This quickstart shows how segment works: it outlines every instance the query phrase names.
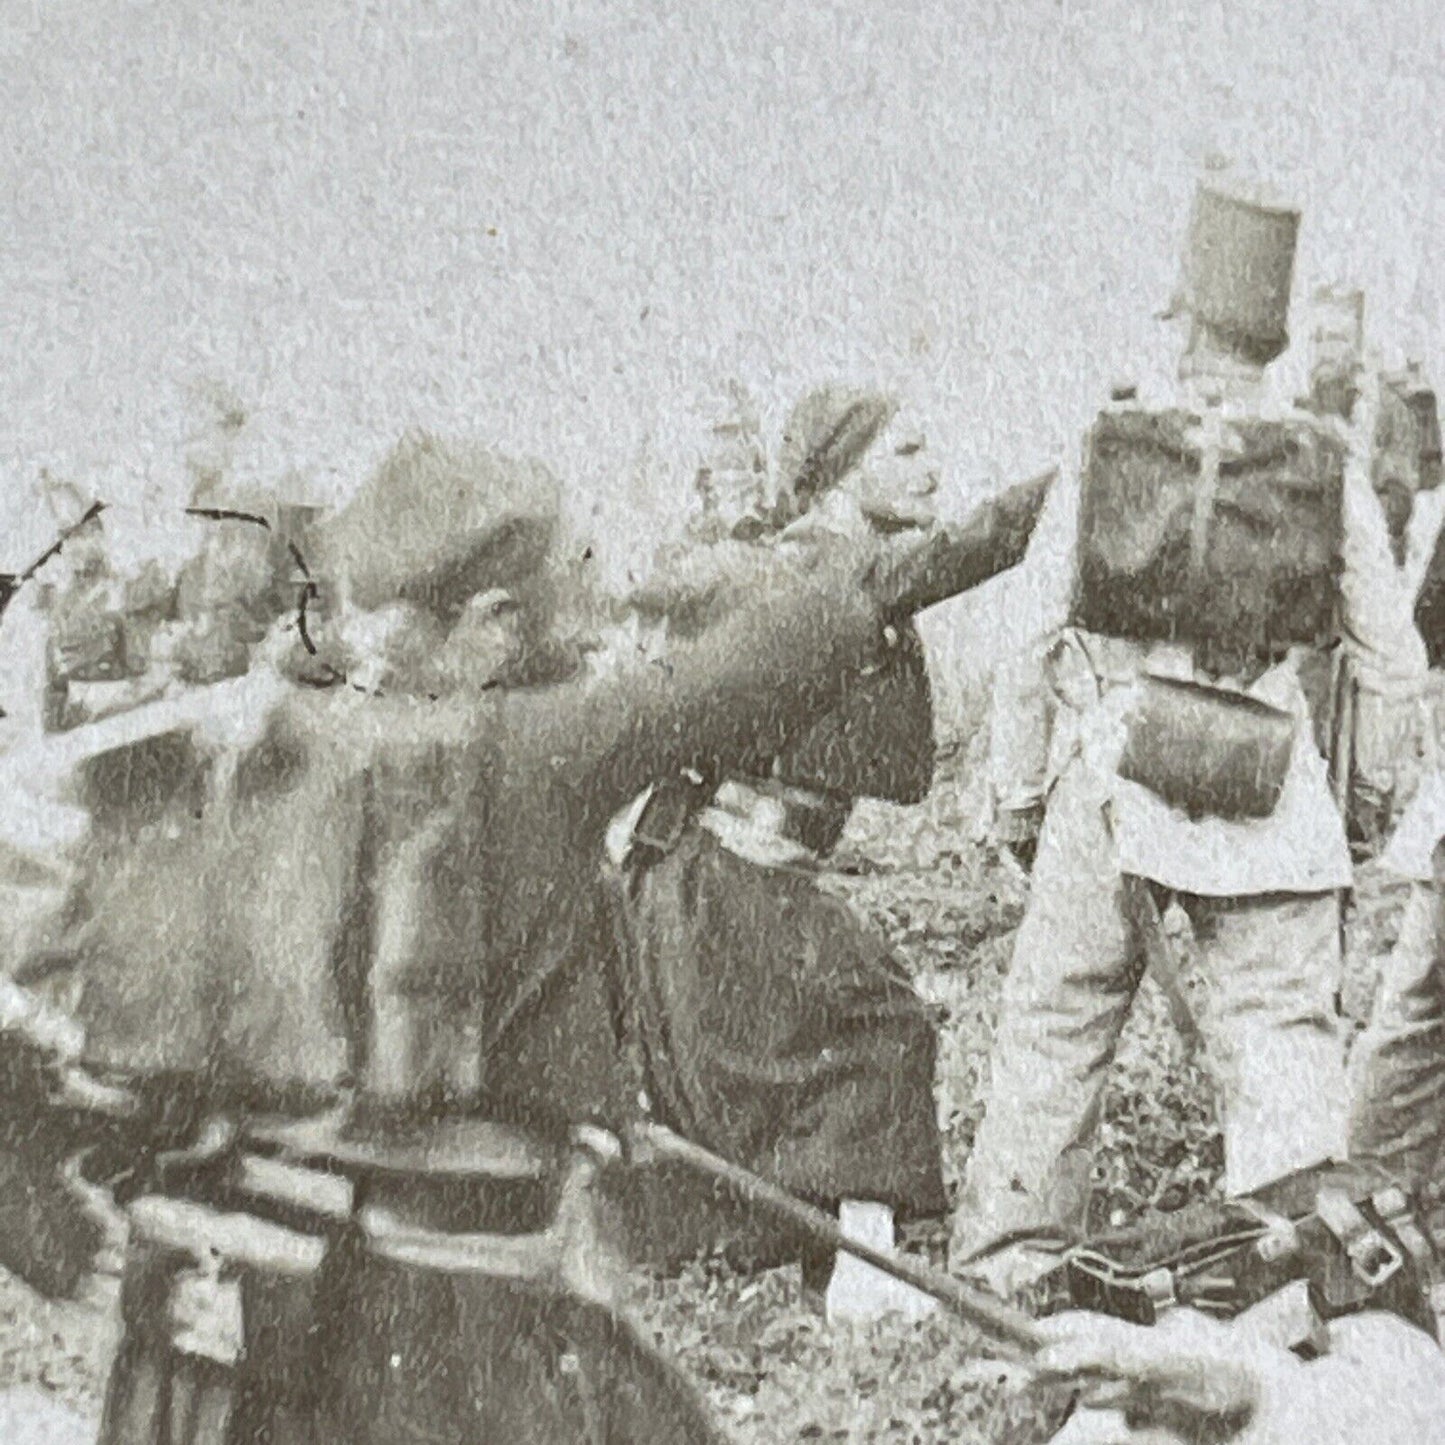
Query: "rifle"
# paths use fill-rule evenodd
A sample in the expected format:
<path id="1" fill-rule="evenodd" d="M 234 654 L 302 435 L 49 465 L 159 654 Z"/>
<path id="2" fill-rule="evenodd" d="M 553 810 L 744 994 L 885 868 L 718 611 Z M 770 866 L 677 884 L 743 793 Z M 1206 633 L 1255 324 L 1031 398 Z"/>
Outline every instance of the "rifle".
<path id="1" fill-rule="evenodd" d="M 847 1253 L 936 1300 L 995 1341 L 1010 1356 L 1028 1358 L 1042 1346 L 1043 1338 L 1031 1317 L 984 1290 L 964 1284 L 952 1276 L 906 1254 L 879 1249 L 845 1235 L 835 1219 L 761 1177 L 697 1145 L 655 1121 L 641 1119 L 624 1128 L 620 1149 L 622 1156 L 638 1166 L 657 1160 L 675 1161 L 738 1190 L 748 1200 L 766 1207 L 826 1247 Z M 597 1152 L 612 1152 L 604 1135 Z M 587 1130 L 586 1136 L 595 1136 L 601 1131 Z"/>
<path id="2" fill-rule="evenodd" d="M 66 542 L 97 518 L 107 508 L 105 503 L 97 501 L 93 503 L 79 519 L 61 531 L 56 538 L 38 557 L 18 574 L 0 574 L 0 617 L 3 613 L 23 585 L 30 580 L 51 560 L 61 552 Z"/>

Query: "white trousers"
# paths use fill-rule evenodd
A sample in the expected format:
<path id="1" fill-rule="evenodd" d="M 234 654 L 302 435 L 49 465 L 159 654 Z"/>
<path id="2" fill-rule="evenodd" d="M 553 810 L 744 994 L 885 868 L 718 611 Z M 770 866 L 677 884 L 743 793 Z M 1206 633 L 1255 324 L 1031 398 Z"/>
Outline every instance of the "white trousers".
<path id="1" fill-rule="evenodd" d="M 1030 904 L 1016 941 L 996 1031 L 987 1108 L 967 1169 L 963 1202 L 954 1232 L 953 1259 L 962 1262 L 1013 1238 L 1074 1237 L 1084 1227 L 1103 1084 L 1145 970 L 1142 944 L 1125 906 L 1124 884 L 1103 810 L 1105 795 L 1094 773 L 1075 767 L 1063 773 L 1051 797 L 1036 859 Z M 1228 1190 L 1239 1194 L 1344 1152 L 1346 1105 L 1343 1039 L 1336 1003 L 1341 961 L 1337 894 L 1278 894 L 1218 899 L 1179 894 L 1194 925 L 1209 1004 L 1200 1025 L 1219 1073 Z"/>
<path id="2" fill-rule="evenodd" d="M 1435 887 L 1413 883 L 1396 944 L 1382 964 L 1379 984 L 1369 1022 L 1355 1043 L 1350 1060 L 1351 1111 L 1350 1146 L 1352 1157 L 1385 1166 L 1407 1186 L 1436 1178 L 1445 1148 L 1445 947 L 1445 902 Z"/>

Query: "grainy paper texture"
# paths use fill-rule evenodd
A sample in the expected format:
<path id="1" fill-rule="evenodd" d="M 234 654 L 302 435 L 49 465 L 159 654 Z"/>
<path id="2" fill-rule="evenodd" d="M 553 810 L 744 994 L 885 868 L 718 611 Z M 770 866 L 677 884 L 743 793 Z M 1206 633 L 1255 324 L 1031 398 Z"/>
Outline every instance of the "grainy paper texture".
<path id="1" fill-rule="evenodd" d="M 1437 238 L 1445 186 L 1435 92 L 1445 21 L 1429 2 L 1137 6 L 1113 0 L 458 3 L 447 0 L 10 0 L 0 18 L 0 1050 L 0 1440 L 142 1442 L 597 1440 L 1121 1441 L 1147 1438 L 1088 1392 L 1106 1376 L 1161 1429 L 1264 1442 L 1445 1439 L 1445 1358 L 1427 1334 L 1445 1075 L 1439 711 L 1439 433 L 1427 421 L 1445 365 Z M 1263 1290 L 1247 1325 L 1198 1318 L 1194 1275 L 1172 1280 L 1185 1308 L 1135 1334 L 1113 1317 L 1193 1209 L 1278 1242 L 1279 1217 L 1223 1201 L 1345 1155 L 1409 1187 L 1430 1261 L 1415 1259 L 1372 1186 L 1330 1175 L 1403 1271 L 1308 1367 L 1286 1349 L 1323 1328 L 1297 1290 Z M 1134 416 L 1145 489 L 1115 488 L 1111 526 L 1087 440 L 1103 409 Z M 1113 1252 L 1110 1297 L 1054 1274 L 1062 1242 Z M 1081 626 L 1081 564 L 1115 588 Z M 1096 1306 L 1092 1320 L 1034 1325 L 1063 1304 Z M 833 1260 L 838 1225 L 867 1259 Z"/>

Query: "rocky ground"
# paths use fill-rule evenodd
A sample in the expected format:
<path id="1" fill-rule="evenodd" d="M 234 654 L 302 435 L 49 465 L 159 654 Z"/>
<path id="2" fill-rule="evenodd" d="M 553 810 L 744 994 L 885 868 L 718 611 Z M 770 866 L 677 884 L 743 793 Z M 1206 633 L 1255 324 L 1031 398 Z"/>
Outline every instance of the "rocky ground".
<path id="1" fill-rule="evenodd" d="M 797 1267 L 741 1276 L 719 1261 L 702 1261 L 673 1278 L 636 1277 L 631 1305 L 643 1328 L 689 1369 L 740 1445 L 790 1440 L 1021 1444 L 1046 1438 L 1055 1404 L 1023 1393 L 1004 1367 L 983 1357 L 967 1328 L 944 1318 L 829 1332 L 803 1297 Z M 974 748 L 960 748 L 948 761 L 933 796 L 919 809 L 861 809 L 831 882 L 891 935 L 925 994 L 945 1017 L 939 1088 L 950 1182 L 955 1184 L 982 1111 L 982 1086 L 999 985 L 1025 898 L 1026 881 L 1010 861 L 996 858 L 971 840 L 978 799 L 969 783 Z M 1151 984 L 1147 983 L 1114 1069 L 1097 1165 L 1099 1219 L 1115 1224 L 1148 1211 L 1174 1208 L 1212 1188 L 1221 1162 L 1211 1094 L 1198 1062 L 1187 1057 Z M 24 1388 L 67 1407 L 93 1432 L 114 1334 L 114 1280 L 100 1280 L 81 1303 L 45 1304 L 9 1276 L 0 1274 L 0 1389 Z M 1399 896 L 1367 871 L 1352 913 L 1347 1009 L 1358 1015 L 1368 1004 L 1372 960 L 1391 939 Z M 937 1254 L 943 1241 L 923 1237 L 916 1245 Z M 47 1425 L 43 1439 L 63 1438 Z"/>

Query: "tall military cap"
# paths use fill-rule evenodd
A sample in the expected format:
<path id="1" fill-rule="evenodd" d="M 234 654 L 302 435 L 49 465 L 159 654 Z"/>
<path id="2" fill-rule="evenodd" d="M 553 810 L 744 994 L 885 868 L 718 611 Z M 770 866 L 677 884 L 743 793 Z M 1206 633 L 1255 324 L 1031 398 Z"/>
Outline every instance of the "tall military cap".
<path id="1" fill-rule="evenodd" d="M 1208 166 L 1198 181 L 1184 247 L 1180 285 L 1169 314 L 1187 313 L 1260 364 L 1267 364 L 1287 349 L 1289 309 L 1301 212 L 1265 182 L 1243 176 L 1219 161 Z"/>
<path id="2" fill-rule="evenodd" d="M 405 434 L 347 504 L 315 527 L 316 571 L 358 607 L 371 611 L 400 602 L 415 602 L 441 615 L 456 613 L 469 598 L 492 587 L 523 588 L 547 565 L 560 523 L 560 487 L 554 475 L 539 461 L 502 455 L 472 440 L 443 439 L 414 430 Z"/>

